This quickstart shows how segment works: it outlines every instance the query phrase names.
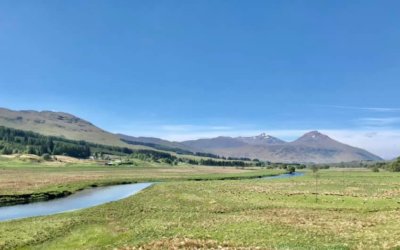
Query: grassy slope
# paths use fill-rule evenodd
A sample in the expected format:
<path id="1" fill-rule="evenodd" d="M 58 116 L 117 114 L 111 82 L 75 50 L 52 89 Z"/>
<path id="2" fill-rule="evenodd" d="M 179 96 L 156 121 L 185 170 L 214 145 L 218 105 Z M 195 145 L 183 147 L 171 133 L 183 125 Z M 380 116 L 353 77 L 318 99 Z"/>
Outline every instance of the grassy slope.
<path id="1" fill-rule="evenodd" d="M 67 113 L 45 111 L 41 112 L 33 111 L 16 111 L 0 108 L 0 125 L 16 129 L 31 131 L 45 135 L 65 137 L 65 138 L 73 140 L 83 140 L 94 143 L 108 145 L 132 148 L 149 148 L 142 146 L 130 145 L 121 141 L 118 135 L 107 132 L 84 120 Z"/>
<path id="2" fill-rule="evenodd" d="M 0 223 L 0 248 L 23 246 L 35 249 L 103 249 L 118 248 L 127 249 L 131 247 L 144 246 L 150 249 L 177 246 L 191 247 L 246 246 L 260 246 L 264 248 L 292 249 L 377 249 L 399 247 L 400 228 L 398 222 L 400 215 L 398 211 L 400 199 L 398 186 L 400 175 L 386 172 L 376 173 L 361 171 L 321 171 L 319 182 L 319 201 L 315 203 L 313 175 L 309 173 L 304 177 L 289 179 L 191 182 L 185 181 L 169 182 L 158 184 L 130 198 L 81 211 L 50 216 Z"/>

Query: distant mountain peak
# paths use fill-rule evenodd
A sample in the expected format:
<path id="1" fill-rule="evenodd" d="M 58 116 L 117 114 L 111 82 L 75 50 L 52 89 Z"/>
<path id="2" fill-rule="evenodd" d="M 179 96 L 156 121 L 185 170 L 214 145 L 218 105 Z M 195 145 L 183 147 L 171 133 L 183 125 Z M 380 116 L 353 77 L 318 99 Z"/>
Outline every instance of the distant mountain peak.
<path id="1" fill-rule="evenodd" d="M 311 131 L 303 135 L 307 136 L 311 136 L 315 135 L 318 136 L 323 135 L 323 134 L 316 130 L 312 131 Z"/>
<path id="2" fill-rule="evenodd" d="M 274 137 L 269 135 L 264 132 L 256 136 L 254 136 L 254 138 L 265 139 L 271 139 L 273 138 L 278 139 Z"/>
<path id="3" fill-rule="evenodd" d="M 328 136 L 317 131 L 311 131 L 292 142 L 286 142 L 274 137 L 270 136 L 265 133 L 249 137 L 239 137 L 233 138 L 229 141 L 217 141 L 216 138 L 205 140 L 196 140 L 189 142 L 192 147 L 201 149 L 202 151 L 216 154 L 224 156 L 256 158 L 262 160 L 266 160 L 274 162 L 308 162 L 320 163 L 345 162 L 367 160 L 381 160 L 381 158 L 362 149 L 353 147 L 342 143 L 333 139 Z"/>
<path id="4" fill-rule="evenodd" d="M 272 136 L 265 133 L 258 134 L 260 135 L 249 137 L 239 137 L 235 138 L 245 143 L 252 145 L 258 145 L 262 146 L 274 144 L 281 144 L 286 142 L 278 138 Z"/>
<path id="5" fill-rule="evenodd" d="M 326 135 L 321 133 L 318 131 L 310 131 L 299 138 L 298 141 L 301 140 L 311 140 L 309 139 L 314 140 L 325 139 L 329 139 L 333 140 L 328 136 Z"/>
<path id="6" fill-rule="evenodd" d="M 335 148 L 340 147 L 345 144 L 343 144 L 333 139 L 326 135 L 321 133 L 318 131 L 311 131 L 307 133 L 306 133 L 302 136 L 296 140 L 292 142 L 292 144 L 308 146 L 313 146 L 326 147 L 330 148 L 334 147 Z"/>

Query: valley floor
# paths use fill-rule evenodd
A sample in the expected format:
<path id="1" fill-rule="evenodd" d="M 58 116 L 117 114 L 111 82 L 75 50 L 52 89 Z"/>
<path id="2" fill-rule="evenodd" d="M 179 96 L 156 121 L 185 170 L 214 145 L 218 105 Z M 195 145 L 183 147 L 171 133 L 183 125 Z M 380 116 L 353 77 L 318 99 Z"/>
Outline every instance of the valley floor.
<path id="1" fill-rule="evenodd" d="M 145 169 L 119 168 L 110 173 L 101 168 L 92 166 L 78 167 L 81 171 L 76 171 L 64 167 L 49 172 L 49 167 L 33 169 L 26 166 L 7 167 L 1 166 L 0 193 L 13 193 L 14 187 L 4 184 L 24 176 L 22 184 L 14 193 L 20 193 L 57 188 L 79 183 L 88 183 L 93 180 L 82 179 L 76 180 L 77 172 L 81 172 L 80 178 L 87 175 L 85 171 L 94 171 L 97 181 L 115 180 L 121 177 L 128 179 L 165 178 L 170 181 L 159 183 L 129 198 L 84 210 L 50 216 L 25 219 L 0 223 L 0 248 L 7 249 L 15 248 L 30 249 L 127 249 L 216 248 L 220 247 L 231 248 L 245 247 L 251 249 L 258 247 L 262 249 L 387 249 L 400 247 L 400 183 L 400 174 L 386 172 L 374 173 L 363 170 L 342 171 L 320 170 L 316 189 L 314 173 L 308 172 L 302 177 L 268 180 L 258 179 L 195 181 L 184 180 L 191 176 L 232 176 L 245 175 L 259 171 L 244 171 L 236 169 L 208 168 L 210 174 L 204 166 L 194 170 L 184 167 L 174 169 L 165 167 L 150 169 L 147 177 Z M 75 179 L 71 182 L 59 182 L 62 177 Z M 32 179 L 41 179 L 47 183 L 42 185 Z M 233 173 L 223 173 L 219 171 L 233 171 Z M 51 180 L 57 180 L 56 184 L 51 184 Z"/>

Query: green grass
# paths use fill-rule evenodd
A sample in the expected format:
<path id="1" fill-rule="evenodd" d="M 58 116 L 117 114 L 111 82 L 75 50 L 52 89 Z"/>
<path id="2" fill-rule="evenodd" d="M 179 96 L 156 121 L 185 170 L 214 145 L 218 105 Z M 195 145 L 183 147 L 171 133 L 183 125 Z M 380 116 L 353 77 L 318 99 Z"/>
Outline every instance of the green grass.
<path id="1" fill-rule="evenodd" d="M 250 247 L 260 247 L 264 249 L 379 249 L 400 248 L 400 227 L 398 223 L 400 216 L 400 174 L 385 172 L 375 173 L 364 171 L 343 171 L 325 170 L 319 172 L 318 187 L 318 202 L 315 201 L 315 178 L 311 172 L 307 172 L 306 176 L 287 179 L 264 180 L 260 179 L 244 180 L 186 181 L 176 178 L 167 182 L 157 184 L 129 198 L 84 210 L 56 215 L 0 223 L 0 248 L 56 249 L 132 249 L 140 247 L 147 249 L 181 247 L 185 248 Z"/>
<path id="2" fill-rule="evenodd" d="M 239 179 L 260 177 L 261 176 L 275 175 L 284 172 L 277 170 L 263 170 L 259 169 L 255 170 L 238 169 L 231 167 L 221 168 L 187 165 L 171 166 L 166 164 L 162 164 L 150 162 L 139 161 L 133 166 L 100 166 L 93 163 L 65 164 L 55 164 L 51 162 L 30 162 L 18 160 L 6 160 L 0 160 L 0 205 L 22 203 L 64 196 L 85 188 L 96 186 L 102 186 L 125 183 L 147 182 L 151 181 L 155 182 L 166 181 L 191 180 Z"/>

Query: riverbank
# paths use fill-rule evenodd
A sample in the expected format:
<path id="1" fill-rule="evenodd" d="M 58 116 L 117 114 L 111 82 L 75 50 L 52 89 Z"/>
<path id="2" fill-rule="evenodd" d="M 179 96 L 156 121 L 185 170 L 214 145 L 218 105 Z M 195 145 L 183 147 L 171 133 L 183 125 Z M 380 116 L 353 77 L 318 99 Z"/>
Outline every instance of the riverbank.
<path id="1" fill-rule="evenodd" d="M 284 172 L 280 170 L 264 170 L 262 169 L 250 170 L 230 168 L 218 168 L 198 166 L 194 167 L 173 167 L 169 166 L 163 167 L 113 167 L 91 166 L 83 166 L 75 165 L 63 167 L 49 167 L 38 164 L 31 167 L 4 167 L 0 168 L 0 207 L 5 206 L 42 201 L 65 197 L 87 188 L 107 186 L 122 184 L 127 184 L 148 182 L 189 181 L 222 180 L 232 179 L 233 180 L 259 178 L 280 174 Z"/>
<path id="2" fill-rule="evenodd" d="M 138 183 L 133 181 L 129 182 L 130 181 L 114 181 L 110 182 L 104 181 L 106 182 L 98 182 L 91 184 L 85 184 L 79 185 L 79 184 L 71 186 L 68 190 L 58 190 L 43 192 L 32 193 L 8 195 L 0 195 L 0 207 L 14 205 L 31 203 L 35 202 L 46 201 L 69 196 L 75 193 L 86 189 L 98 187 L 103 187 L 116 185 L 129 184 Z"/>
<path id="3" fill-rule="evenodd" d="M 87 208 L 94 206 L 101 205 L 108 202 L 115 201 L 125 198 L 157 183 L 141 183 L 131 184 L 123 183 L 121 184 L 102 186 L 92 185 L 90 189 L 79 190 L 75 194 L 70 193 L 57 199 L 55 198 L 48 199 L 48 201 L 27 203 L 23 205 L 6 206 L 0 207 L 0 222 L 8 220 L 26 218 L 36 216 L 51 215 L 64 212 Z M 241 180 L 258 178 L 266 180 L 268 179 L 300 177 L 304 175 L 304 173 L 289 173 L 291 174 L 270 175 L 266 177 L 264 176 L 258 176 L 241 178 Z M 240 180 L 239 177 L 226 177 L 227 179 L 234 180 Z M 218 179 L 213 179 L 213 181 L 218 181 Z M 200 181 L 199 179 L 195 179 L 196 181 Z M 208 181 L 206 179 L 201 181 Z M 225 178 L 221 180 L 226 180 Z"/>
<path id="4" fill-rule="evenodd" d="M 0 207 L 0 222 L 5 221 L 20 219 L 38 216 L 47 216 L 65 212 L 69 212 L 92 207 L 123 199 L 135 194 L 153 185 L 155 183 L 139 183 L 135 184 L 130 184 L 116 185 L 104 187 L 99 187 L 83 190 L 67 197 L 41 202 L 37 202 L 26 204 L 12 206 Z"/>

